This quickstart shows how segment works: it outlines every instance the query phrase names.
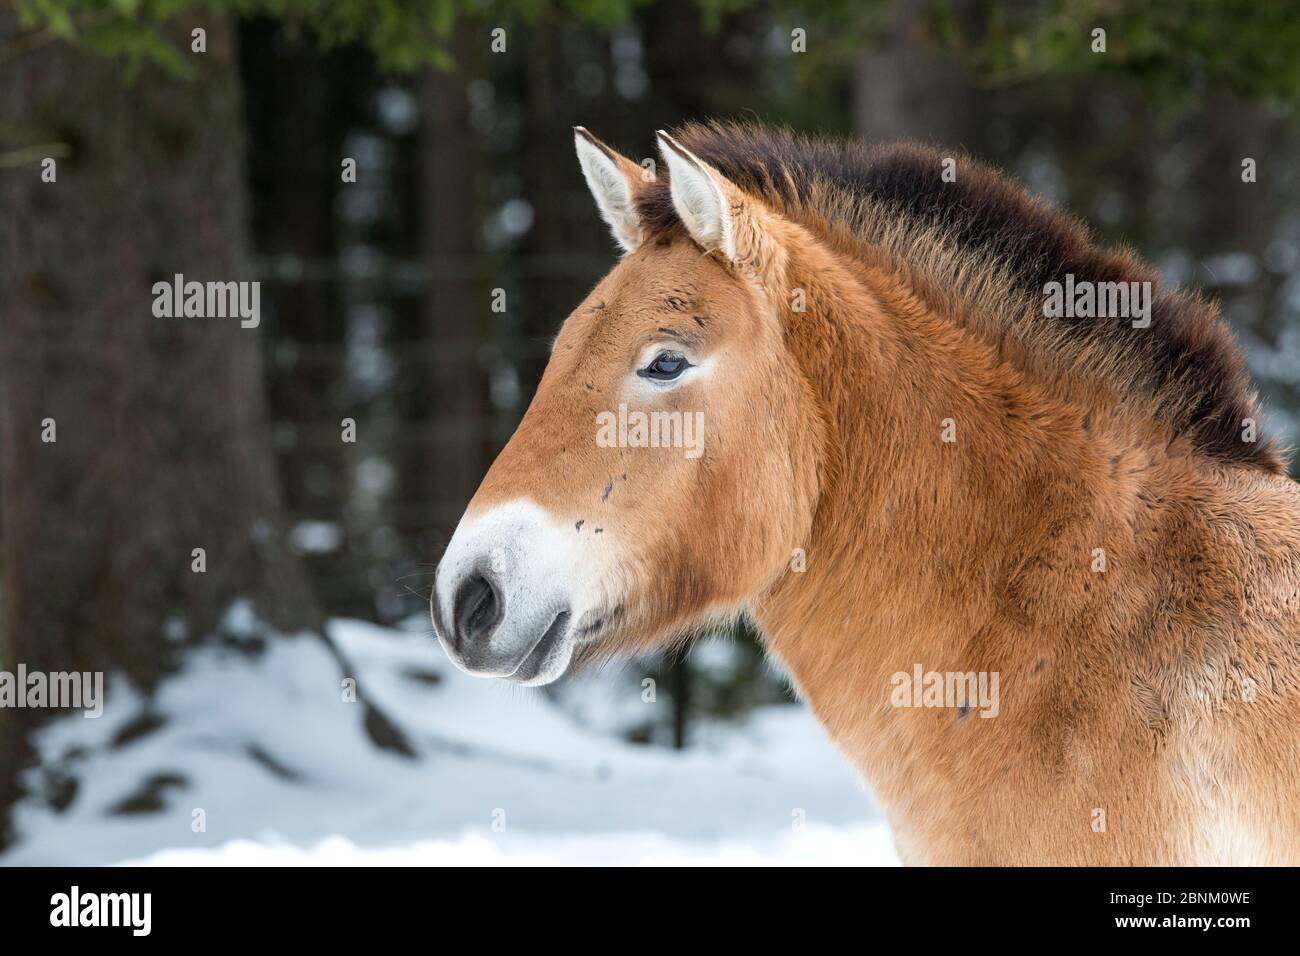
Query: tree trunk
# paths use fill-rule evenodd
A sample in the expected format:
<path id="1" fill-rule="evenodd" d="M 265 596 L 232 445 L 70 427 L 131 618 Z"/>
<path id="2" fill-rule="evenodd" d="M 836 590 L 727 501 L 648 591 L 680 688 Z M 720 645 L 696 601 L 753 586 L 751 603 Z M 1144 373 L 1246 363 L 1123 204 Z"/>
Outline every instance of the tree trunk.
<path id="1" fill-rule="evenodd" d="M 421 84 L 421 180 L 425 255 L 434 273 L 425 295 L 423 340 L 436 344 L 443 351 L 426 369 L 422 407 L 413 410 L 417 421 L 450 424 L 445 433 L 429 435 L 429 442 L 408 455 L 403 469 L 408 501 L 427 501 L 437 531 L 445 542 L 485 473 L 492 456 L 490 390 L 482 353 L 486 344 L 491 304 L 480 236 L 482 222 L 479 181 L 486 162 L 472 125 L 468 86 L 479 74 L 484 31 L 473 22 L 459 24 L 453 49 L 457 51 L 457 64 L 447 71 L 431 69 Z"/>
<path id="2" fill-rule="evenodd" d="M 972 147 L 980 132 L 980 119 L 985 115 L 967 75 L 955 61 L 927 39 L 921 15 L 926 5 L 918 0 L 901 0 L 892 11 L 888 35 L 882 42 L 865 47 L 855 60 L 853 84 L 853 113 L 856 133 L 874 143 L 916 139 L 949 148 Z"/>
<path id="3" fill-rule="evenodd" d="M 129 81 L 119 65 L 86 50 L 52 42 L 7 64 L 0 88 L 0 133 L 6 154 L 37 144 L 66 143 L 54 183 L 41 182 L 40 156 L 0 176 L 4 267 L 0 282 L 0 669 L 121 671 L 145 689 L 166 673 L 178 645 L 211 636 L 234 601 L 244 597 L 271 628 L 315 628 L 321 623 L 298 566 L 285 549 L 262 391 L 259 328 L 243 328 L 239 318 L 155 318 L 152 284 L 183 273 L 186 281 L 252 281 L 247 262 L 247 217 L 240 92 L 231 24 L 222 16 L 196 13 L 174 37 L 197 74 L 186 80 L 147 67 Z M 14 773 L 24 757 L 24 711 L 0 712 L 0 814 L 15 794 Z M 190 53 L 189 29 L 207 30 L 207 53 Z M 0 20 L 0 43 L 17 32 L 11 16 Z M 204 549 L 206 571 L 194 570 L 198 548 Z"/>

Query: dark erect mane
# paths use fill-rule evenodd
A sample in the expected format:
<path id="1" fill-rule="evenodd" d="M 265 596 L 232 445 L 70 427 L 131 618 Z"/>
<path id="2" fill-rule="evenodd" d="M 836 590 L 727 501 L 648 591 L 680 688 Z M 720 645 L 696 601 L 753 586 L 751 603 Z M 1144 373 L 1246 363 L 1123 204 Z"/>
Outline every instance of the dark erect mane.
<path id="1" fill-rule="evenodd" d="M 1161 287 L 1155 270 L 1134 256 L 1096 245 L 1081 221 L 1039 200 L 996 171 L 958 154 L 953 183 L 942 179 L 944 154 L 914 145 L 871 147 L 857 141 L 805 137 L 752 123 L 691 124 L 673 134 L 679 142 L 746 192 L 805 225 L 847 228 L 860 242 L 877 247 L 917 270 L 971 310 L 973 330 L 994 341 L 1013 340 L 1059 376 L 1090 374 L 1107 382 L 1121 398 L 1143 404 L 1205 456 L 1281 474 L 1286 469 L 1272 440 L 1243 441 L 1243 420 L 1259 421 L 1259 408 L 1237 344 L 1212 305 L 1193 295 Z M 1064 281 L 1068 273 L 1078 282 L 1151 282 L 1150 327 L 1134 328 L 1129 318 L 1047 318 L 1043 311 L 1045 285 Z M 663 171 L 659 182 L 643 190 L 636 200 L 643 224 L 653 236 L 679 227 Z"/>

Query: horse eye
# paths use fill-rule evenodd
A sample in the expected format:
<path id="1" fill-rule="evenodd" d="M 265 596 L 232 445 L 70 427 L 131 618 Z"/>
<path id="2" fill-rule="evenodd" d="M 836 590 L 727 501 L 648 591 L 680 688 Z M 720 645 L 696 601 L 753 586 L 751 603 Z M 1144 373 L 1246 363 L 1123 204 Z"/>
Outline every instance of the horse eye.
<path id="1" fill-rule="evenodd" d="M 658 354 L 646 368 L 638 371 L 639 376 L 661 381 L 668 381 L 678 378 L 686 368 L 691 367 L 690 363 L 679 353 L 666 351 Z"/>

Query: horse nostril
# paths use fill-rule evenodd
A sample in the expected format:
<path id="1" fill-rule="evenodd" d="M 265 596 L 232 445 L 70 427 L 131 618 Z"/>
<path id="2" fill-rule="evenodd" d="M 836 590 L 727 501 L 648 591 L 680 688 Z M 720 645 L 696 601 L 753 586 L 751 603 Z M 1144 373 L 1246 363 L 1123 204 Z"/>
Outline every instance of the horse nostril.
<path id="1" fill-rule="evenodd" d="M 502 618 L 502 604 L 495 583 L 477 571 L 471 573 L 460 585 L 453 602 L 454 634 L 458 647 L 466 646 L 489 636 Z"/>

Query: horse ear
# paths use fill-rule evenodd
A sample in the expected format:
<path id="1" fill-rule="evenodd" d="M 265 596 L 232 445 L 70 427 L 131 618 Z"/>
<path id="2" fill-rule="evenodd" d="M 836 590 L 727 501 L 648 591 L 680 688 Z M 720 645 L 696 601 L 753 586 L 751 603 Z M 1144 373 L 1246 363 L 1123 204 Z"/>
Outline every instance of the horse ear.
<path id="1" fill-rule="evenodd" d="M 669 171 L 671 197 L 676 212 L 692 238 L 707 251 L 719 250 L 730 264 L 741 269 L 766 285 L 779 285 L 784 279 L 786 254 L 764 206 L 751 198 L 715 169 L 661 130 L 657 134 L 661 150 Z"/>
<path id="2" fill-rule="evenodd" d="M 625 252 L 633 249 L 642 241 L 643 233 L 634 202 L 634 191 L 643 174 L 642 168 L 634 162 L 618 153 L 581 127 L 574 127 L 576 151 L 583 174 L 600 212 L 616 240 Z"/>
<path id="3" fill-rule="evenodd" d="M 725 192 L 728 183 L 705 163 L 678 143 L 661 129 L 657 134 L 661 151 L 670 173 L 670 193 L 675 210 L 691 237 L 707 250 L 720 249 L 729 260 L 734 260 L 734 250 L 731 240 L 731 217 Z"/>

